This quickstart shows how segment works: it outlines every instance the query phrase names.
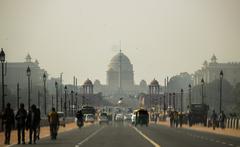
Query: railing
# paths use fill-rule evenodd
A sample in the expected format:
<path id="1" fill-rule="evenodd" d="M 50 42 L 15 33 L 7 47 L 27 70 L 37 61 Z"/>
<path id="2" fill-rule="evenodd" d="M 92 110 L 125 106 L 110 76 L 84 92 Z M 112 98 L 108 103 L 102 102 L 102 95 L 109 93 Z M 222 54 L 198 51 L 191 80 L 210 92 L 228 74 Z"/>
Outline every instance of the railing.
<path id="1" fill-rule="evenodd" d="M 226 126 L 225 124 L 226 128 L 239 129 L 240 129 L 240 118 L 227 118 L 226 123 L 225 121 Z"/>

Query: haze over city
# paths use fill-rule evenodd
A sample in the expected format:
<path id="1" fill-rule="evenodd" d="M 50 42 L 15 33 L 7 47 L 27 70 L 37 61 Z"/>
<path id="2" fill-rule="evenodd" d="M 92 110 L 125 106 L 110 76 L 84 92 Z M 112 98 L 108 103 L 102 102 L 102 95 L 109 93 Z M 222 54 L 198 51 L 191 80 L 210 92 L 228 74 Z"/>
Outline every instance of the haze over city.
<path id="1" fill-rule="evenodd" d="M 123 53 L 127 55 L 132 63 L 135 76 L 135 83 L 139 83 L 140 79 L 145 79 L 148 83 L 155 77 L 163 85 L 164 78 L 184 72 L 192 73 L 200 68 L 205 60 L 209 61 L 214 53 L 217 57 L 219 62 L 240 62 L 240 0 L 174 0 L 170 1 L 164 0 L 150 0 L 146 1 L 132 0 L 123 0 L 119 1 L 107 0 L 96 1 L 70 0 L 46 0 L 36 1 L 28 0 L 14 1 L 0 0 L 0 44 L 5 50 L 8 62 L 23 62 L 28 52 L 34 59 L 38 59 L 41 67 L 47 70 L 50 76 L 58 76 L 62 71 L 64 83 L 72 83 L 73 76 L 76 76 L 81 84 L 88 78 L 93 80 L 98 79 L 104 84 L 106 81 L 106 71 L 111 58 L 119 51 L 119 45 L 120 39 Z"/>

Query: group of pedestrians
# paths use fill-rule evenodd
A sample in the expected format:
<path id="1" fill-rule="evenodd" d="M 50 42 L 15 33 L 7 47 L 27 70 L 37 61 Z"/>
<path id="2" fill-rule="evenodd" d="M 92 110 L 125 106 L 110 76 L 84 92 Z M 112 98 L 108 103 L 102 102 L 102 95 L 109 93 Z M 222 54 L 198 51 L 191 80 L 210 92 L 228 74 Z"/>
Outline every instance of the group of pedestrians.
<path id="1" fill-rule="evenodd" d="M 170 123 L 170 127 L 174 127 L 178 128 L 178 126 L 179 124 L 181 128 L 182 126 L 183 121 L 183 117 L 182 113 L 180 113 L 176 111 L 172 111 L 169 113 Z"/>
<path id="2" fill-rule="evenodd" d="M 37 106 L 33 104 L 30 108 L 29 112 L 26 111 L 22 102 L 15 116 L 13 109 L 11 107 L 10 103 L 8 103 L 3 113 L 2 117 L 4 129 L 5 136 L 5 140 L 4 144 L 9 145 L 11 136 L 11 131 L 16 128 L 17 129 L 18 143 L 19 144 L 25 144 L 25 130 L 29 131 L 29 144 L 36 144 L 36 141 L 40 139 L 40 126 L 41 116 L 40 109 L 36 107 Z M 50 124 L 51 139 L 56 139 L 57 135 L 57 132 L 59 124 L 59 118 L 57 113 L 53 107 L 52 110 L 49 114 L 48 117 L 49 126 Z"/>
<path id="3" fill-rule="evenodd" d="M 224 111 L 221 111 L 219 115 L 217 115 L 217 113 L 215 111 L 214 109 L 211 116 L 212 126 L 214 131 L 217 126 L 218 126 L 223 129 L 225 128 L 225 124 L 226 116 L 224 113 Z"/>

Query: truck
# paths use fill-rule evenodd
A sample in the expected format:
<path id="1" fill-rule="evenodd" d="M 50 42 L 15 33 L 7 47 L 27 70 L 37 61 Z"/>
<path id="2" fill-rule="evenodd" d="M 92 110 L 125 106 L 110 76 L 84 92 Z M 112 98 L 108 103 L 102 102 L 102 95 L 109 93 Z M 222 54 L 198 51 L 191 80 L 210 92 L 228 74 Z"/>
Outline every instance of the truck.
<path id="1" fill-rule="evenodd" d="M 189 123 L 192 124 L 200 123 L 204 124 L 205 127 L 207 124 L 207 120 L 208 116 L 209 106 L 205 104 L 191 104 L 189 111 Z"/>

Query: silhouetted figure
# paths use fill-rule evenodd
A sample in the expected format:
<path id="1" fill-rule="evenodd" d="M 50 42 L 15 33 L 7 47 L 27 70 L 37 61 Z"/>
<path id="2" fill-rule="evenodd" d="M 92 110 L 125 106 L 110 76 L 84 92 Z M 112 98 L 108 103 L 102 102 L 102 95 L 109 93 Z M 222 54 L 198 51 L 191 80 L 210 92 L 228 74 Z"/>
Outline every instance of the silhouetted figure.
<path id="1" fill-rule="evenodd" d="M 79 110 L 78 112 L 77 110 L 76 116 L 77 120 L 77 124 L 79 128 L 83 126 L 84 125 L 83 120 L 84 115 L 83 114 L 81 110 Z"/>
<path id="2" fill-rule="evenodd" d="M 21 144 L 21 138 L 22 140 L 22 144 L 25 144 L 25 132 L 26 122 L 27 116 L 27 112 L 24 108 L 24 104 L 22 102 L 20 105 L 20 109 L 18 110 L 16 115 L 15 118 L 17 122 L 17 126 L 18 138 L 18 144 Z"/>
<path id="3" fill-rule="evenodd" d="M 40 117 L 39 120 L 37 127 L 37 131 L 36 129 L 37 134 L 38 135 L 36 135 L 38 140 L 40 140 L 40 127 L 41 116 L 41 112 L 39 108 L 37 108 L 36 112 L 37 110 L 37 116 L 39 116 Z"/>
<path id="4" fill-rule="evenodd" d="M 177 111 L 174 111 L 174 123 L 176 128 L 178 128 L 179 120 L 179 116 Z"/>
<path id="5" fill-rule="evenodd" d="M 182 112 L 180 112 L 179 117 L 179 121 L 180 127 L 182 127 L 183 121 L 183 116 Z"/>
<path id="6" fill-rule="evenodd" d="M 32 144 L 32 140 L 34 141 L 33 143 L 36 144 L 37 134 L 37 128 L 39 124 L 40 120 L 40 117 L 37 111 L 36 105 L 32 105 L 27 117 L 27 131 L 29 128 L 29 144 Z"/>
<path id="7" fill-rule="evenodd" d="M 225 127 L 225 123 L 224 125 L 226 117 L 226 116 L 222 110 L 219 116 L 219 123 L 221 124 L 219 124 L 222 129 L 226 128 Z"/>
<path id="8" fill-rule="evenodd" d="M 216 115 L 215 111 L 214 109 L 211 117 L 213 128 L 214 131 L 216 126 L 217 120 L 217 113 Z"/>
<path id="9" fill-rule="evenodd" d="M 174 115 L 172 111 L 171 111 L 169 115 L 170 119 L 170 127 L 174 126 L 173 125 Z"/>
<path id="10" fill-rule="evenodd" d="M 188 115 L 189 127 L 193 126 L 192 125 L 192 112 L 190 111 Z"/>
<path id="11" fill-rule="evenodd" d="M 14 113 L 12 108 L 11 110 L 11 106 L 10 103 L 7 103 L 7 106 L 5 110 L 4 111 L 3 116 L 3 120 L 5 135 L 5 144 L 10 144 L 11 131 L 15 126 Z"/>
<path id="12" fill-rule="evenodd" d="M 59 118 L 58 114 L 55 110 L 55 108 L 52 108 L 52 110 L 48 115 L 48 121 L 50 126 L 50 130 L 51 138 L 52 140 L 56 140 L 57 138 L 58 129 L 59 125 Z"/>

